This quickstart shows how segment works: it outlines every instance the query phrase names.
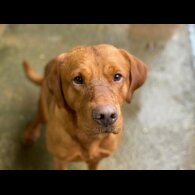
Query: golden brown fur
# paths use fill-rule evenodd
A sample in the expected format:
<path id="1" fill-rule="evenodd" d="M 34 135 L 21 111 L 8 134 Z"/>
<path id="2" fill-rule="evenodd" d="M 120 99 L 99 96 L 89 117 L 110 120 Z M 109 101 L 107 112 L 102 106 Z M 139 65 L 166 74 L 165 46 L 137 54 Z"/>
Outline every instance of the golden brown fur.
<path id="1" fill-rule="evenodd" d="M 24 140 L 26 144 L 36 141 L 39 136 L 39 128 L 41 124 L 47 123 L 46 136 L 47 148 L 54 158 L 56 169 L 67 169 L 67 163 L 74 161 L 84 161 L 88 163 L 89 169 L 97 169 L 101 159 L 109 156 L 118 145 L 122 132 L 122 122 L 121 105 L 126 101 L 130 103 L 134 91 L 144 83 L 147 75 L 147 69 L 145 64 L 134 56 L 130 54 L 126 51 L 107 44 L 92 46 L 83 46 L 75 48 L 66 53 L 59 55 L 48 63 L 45 69 L 44 79 L 37 75 L 25 61 L 24 66 L 25 71 L 29 79 L 41 86 L 41 93 L 39 101 L 39 106 L 37 114 L 34 120 L 25 131 Z M 103 106 L 110 105 L 116 109 L 117 117 L 116 122 L 108 127 L 100 125 L 93 119 L 92 114 L 93 110 L 98 106 Z M 80 84 L 74 82 L 74 78 L 79 75 L 83 77 L 84 83 Z M 123 78 L 119 81 L 114 81 L 112 76 L 119 72 Z"/>

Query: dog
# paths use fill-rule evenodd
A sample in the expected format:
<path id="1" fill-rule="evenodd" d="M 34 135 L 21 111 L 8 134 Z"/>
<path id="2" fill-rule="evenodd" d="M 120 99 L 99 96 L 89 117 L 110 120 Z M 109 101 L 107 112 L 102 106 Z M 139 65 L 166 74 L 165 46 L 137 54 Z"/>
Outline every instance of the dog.
<path id="1" fill-rule="evenodd" d="M 54 157 L 55 169 L 62 170 L 68 169 L 68 162 L 85 161 L 88 165 L 88 170 L 97 170 L 100 161 L 104 158 L 110 156 L 117 147 L 122 134 L 122 126 L 123 120 L 121 110 L 121 106 L 125 101 L 130 103 L 132 99 L 134 91 L 143 85 L 147 77 L 147 65 L 126 50 L 117 48 L 108 44 L 100 44 L 92 46 L 80 46 L 73 49 L 56 57 L 47 64 L 45 69 L 44 76 L 40 76 L 29 66 L 27 62 L 23 63 L 24 70 L 28 78 L 37 85 L 41 86 L 41 90 L 38 107 L 38 111 L 33 121 L 25 130 L 23 140 L 24 144 L 32 144 L 40 137 L 40 126 L 45 123 L 46 125 L 46 142 L 49 153 Z"/>

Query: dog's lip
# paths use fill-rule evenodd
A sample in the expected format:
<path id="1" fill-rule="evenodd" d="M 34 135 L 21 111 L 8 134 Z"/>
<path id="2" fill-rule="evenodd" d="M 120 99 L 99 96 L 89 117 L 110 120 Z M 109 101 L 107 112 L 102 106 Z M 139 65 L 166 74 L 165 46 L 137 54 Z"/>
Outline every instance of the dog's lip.
<path id="1" fill-rule="evenodd" d="M 116 134 L 119 134 L 119 130 L 118 132 L 116 131 L 114 131 L 110 133 Z"/>
<path id="2" fill-rule="evenodd" d="M 109 132 L 105 132 L 107 131 L 103 132 L 98 132 L 90 134 L 92 136 L 96 136 L 106 134 L 111 134 L 116 135 L 120 133 L 115 131 Z"/>
<path id="3" fill-rule="evenodd" d="M 101 134 L 107 133 L 105 134 L 112 134 L 110 133 L 114 134 L 118 134 L 120 132 L 116 131 L 115 127 L 111 126 L 112 127 L 99 127 L 98 132 Z"/>
<path id="4" fill-rule="evenodd" d="M 120 133 L 120 128 L 113 126 L 114 125 L 107 127 L 102 127 L 101 125 L 97 125 L 97 126 L 92 128 L 88 128 L 88 131 L 86 133 L 89 135 L 94 136 L 98 135 L 97 136 L 101 134 L 111 134 L 115 135 Z"/>
<path id="5" fill-rule="evenodd" d="M 102 132 L 99 134 L 114 134 L 115 135 L 119 133 L 119 132 L 112 131 L 110 132 Z"/>

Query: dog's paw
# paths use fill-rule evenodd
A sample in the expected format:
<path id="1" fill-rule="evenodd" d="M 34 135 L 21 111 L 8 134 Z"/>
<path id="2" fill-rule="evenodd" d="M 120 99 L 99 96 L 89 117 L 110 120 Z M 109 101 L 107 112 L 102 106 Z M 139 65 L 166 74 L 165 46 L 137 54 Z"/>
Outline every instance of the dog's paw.
<path id="1" fill-rule="evenodd" d="M 23 140 L 22 140 L 24 145 L 32 145 L 37 141 L 40 136 L 40 132 L 38 130 L 35 134 L 35 132 L 25 131 L 24 135 L 23 136 Z"/>

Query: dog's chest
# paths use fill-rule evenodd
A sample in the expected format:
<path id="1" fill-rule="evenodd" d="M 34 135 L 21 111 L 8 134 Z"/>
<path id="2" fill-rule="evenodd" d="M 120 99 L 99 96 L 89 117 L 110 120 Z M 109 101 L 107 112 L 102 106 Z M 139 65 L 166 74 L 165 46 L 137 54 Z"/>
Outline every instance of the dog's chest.
<path id="1" fill-rule="evenodd" d="M 101 159 L 110 155 L 111 153 L 111 152 L 105 149 L 98 147 L 96 148 L 92 149 L 94 150 L 88 149 L 90 150 L 85 150 L 81 149 L 77 156 L 76 155 L 74 160 L 73 158 L 73 161 L 82 160 L 88 162 L 92 161 L 92 162 L 101 160 Z"/>
<path id="2" fill-rule="evenodd" d="M 91 142 L 85 142 L 81 141 L 78 139 L 76 139 L 77 144 L 79 145 L 80 151 L 78 157 L 79 155 L 81 159 L 85 161 L 97 161 L 101 159 L 110 155 L 111 153 L 111 151 L 107 148 L 103 148 L 101 145 L 101 144 L 103 140 L 101 139 L 92 140 Z"/>

